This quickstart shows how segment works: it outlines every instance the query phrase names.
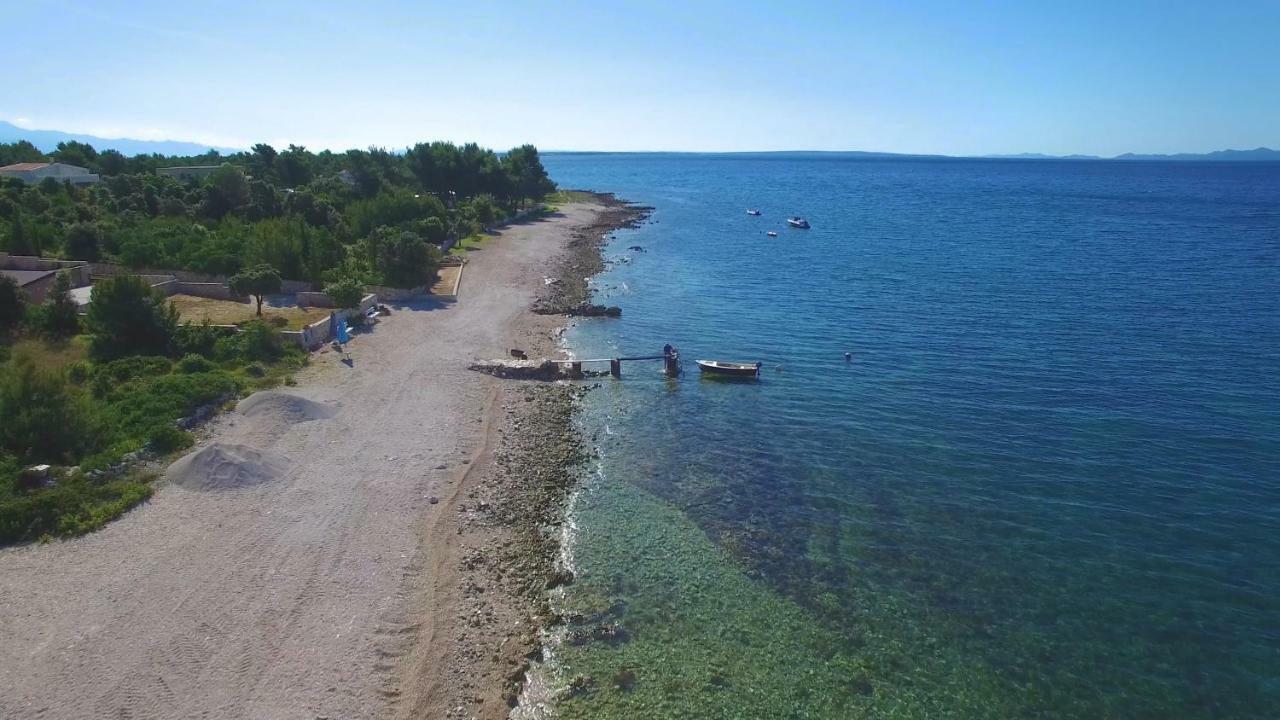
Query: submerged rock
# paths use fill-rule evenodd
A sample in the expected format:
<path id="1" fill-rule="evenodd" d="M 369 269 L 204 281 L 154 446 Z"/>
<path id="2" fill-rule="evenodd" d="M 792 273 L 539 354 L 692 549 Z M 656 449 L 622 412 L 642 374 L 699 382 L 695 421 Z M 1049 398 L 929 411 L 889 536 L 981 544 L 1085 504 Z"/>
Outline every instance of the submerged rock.
<path id="1" fill-rule="evenodd" d="M 614 306 L 605 306 L 587 303 L 584 303 L 576 307 L 570 309 L 564 313 L 571 316 L 594 317 L 620 317 L 622 313 L 621 308 Z"/>

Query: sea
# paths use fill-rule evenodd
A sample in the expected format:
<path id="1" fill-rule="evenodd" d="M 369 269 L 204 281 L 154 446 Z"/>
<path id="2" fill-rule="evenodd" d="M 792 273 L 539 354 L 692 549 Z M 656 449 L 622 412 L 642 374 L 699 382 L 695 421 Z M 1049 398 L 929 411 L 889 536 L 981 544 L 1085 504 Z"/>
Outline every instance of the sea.
<path id="1" fill-rule="evenodd" d="M 669 342 L 683 359 L 683 376 L 666 379 L 660 362 L 623 362 L 621 379 L 604 378 L 584 401 L 577 422 L 595 450 L 570 508 L 565 556 L 576 578 L 555 601 L 565 623 L 546 651 L 557 689 L 556 715 L 567 718 L 1280 718 L 1280 164 L 870 158 L 844 154 L 560 154 L 543 157 L 559 186 L 605 191 L 654 208 L 648 223 L 610 236 L 606 271 L 592 280 L 596 302 L 622 307 L 621 318 L 579 320 L 565 336 L 580 357 L 653 356 Z M 699 376 L 697 358 L 763 363 L 758 381 L 725 381 Z M 809 219 L 809 231 L 788 228 L 791 214 Z"/>

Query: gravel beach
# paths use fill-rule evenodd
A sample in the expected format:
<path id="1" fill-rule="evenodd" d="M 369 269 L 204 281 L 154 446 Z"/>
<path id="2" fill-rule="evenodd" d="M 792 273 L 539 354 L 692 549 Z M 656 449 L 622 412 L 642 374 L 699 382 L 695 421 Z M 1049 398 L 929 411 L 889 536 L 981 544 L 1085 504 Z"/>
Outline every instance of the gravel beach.
<path id="1" fill-rule="evenodd" d="M 573 275 L 573 242 L 600 236 L 633 215 L 607 198 L 569 203 L 548 218 L 511 226 L 471 252 L 457 303 L 429 301 L 401 306 L 351 344 L 352 367 L 321 351 L 298 377 L 299 386 L 222 415 L 207 428 L 197 453 L 160 486 L 153 500 L 94 534 L 79 539 L 0 550 L 0 717 L 101 718 L 243 717 L 266 718 L 505 717 L 529 653 L 535 652 L 542 591 L 555 579 L 540 526 L 554 522 L 580 448 L 568 427 L 573 392 L 568 386 L 504 381 L 466 369 L 469 363 L 522 348 L 532 356 L 551 355 L 563 316 L 531 311 L 551 275 L 567 286 L 586 281 Z"/>

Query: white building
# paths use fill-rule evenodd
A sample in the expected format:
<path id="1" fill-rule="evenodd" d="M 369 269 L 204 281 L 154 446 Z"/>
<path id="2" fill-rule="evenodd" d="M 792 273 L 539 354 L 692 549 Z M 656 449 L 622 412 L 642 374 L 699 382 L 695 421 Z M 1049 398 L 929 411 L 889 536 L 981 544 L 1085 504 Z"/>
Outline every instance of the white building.
<path id="1" fill-rule="evenodd" d="M 76 185 L 92 184 L 99 182 L 99 176 L 90 172 L 85 168 L 57 162 L 51 163 L 19 163 L 0 167 L 0 177 L 14 178 L 30 184 L 38 183 L 44 179 L 51 177 L 60 182 L 68 181 Z"/>

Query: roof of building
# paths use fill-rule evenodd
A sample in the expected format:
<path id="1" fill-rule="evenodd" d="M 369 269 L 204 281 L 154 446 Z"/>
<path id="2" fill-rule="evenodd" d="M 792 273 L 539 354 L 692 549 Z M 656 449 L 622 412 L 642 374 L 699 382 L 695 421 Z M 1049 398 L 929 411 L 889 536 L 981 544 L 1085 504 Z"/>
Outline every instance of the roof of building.
<path id="1" fill-rule="evenodd" d="M 45 162 L 40 163 L 17 163 L 2 167 L 0 167 L 0 171 L 4 171 L 25 172 L 40 169 L 48 166 L 52 163 Z"/>
<path id="2" fill-rule="evenodd" d="M 79 307 L 88 306 L 91 302 L 93 288 L 91 284 L 77 288 L 72 288 L 70 292 L 71 297 Z"/>
<path id="3" fill-rule="evenodd" d="M 22 287 L 42 279 L 57 272 L 57 270 L 20 270 L 0 269 L 0 274 L 13 278 L 17 282 L 20 287 Z"/>

